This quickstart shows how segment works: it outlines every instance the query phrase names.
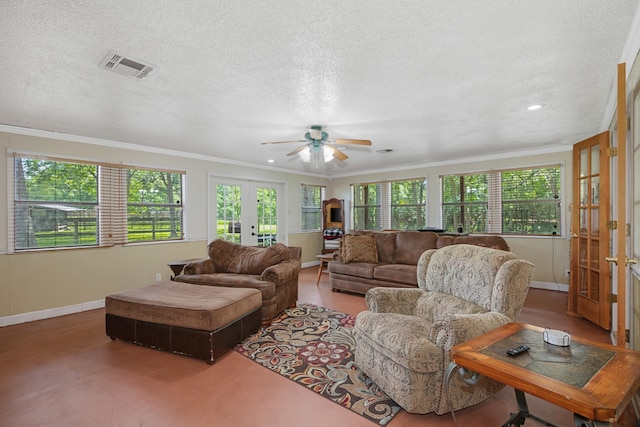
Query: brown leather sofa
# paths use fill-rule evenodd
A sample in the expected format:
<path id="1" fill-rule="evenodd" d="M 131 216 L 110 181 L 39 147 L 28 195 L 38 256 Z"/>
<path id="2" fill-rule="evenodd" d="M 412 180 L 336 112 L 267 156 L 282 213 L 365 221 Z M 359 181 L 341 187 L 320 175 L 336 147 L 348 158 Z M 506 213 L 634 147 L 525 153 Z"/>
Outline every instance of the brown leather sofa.
<path id="1" fill-rule="evenodd" d="M 263 323 L 268 323 L 278 314 L 288 307 L 295 307 L 298 297 L 298 278 L 301 266 L 301 247 L 288 247 L 281 242 L 269 247 L 253 247 L 241 245 L 219 239 L 211 242 L 208 246 L 209 258 L 192 262 L 186 265 L 182 274 L 175 277 L 174 281 L 203 285 L 236 288 L 254 288 L 260 290 L 262 297 L 261 316 Z"/>
<path id="2" fill-rule="evenodd" d="M 424 251 L 431 249 L 437 249 L 454 244 L 467 244 L 509 251 L 509 246 L 502 237 L 493 235 L 487 236 L 457 236 L 438 234 L 433 232 L 401 231 L 386 232 L 382 231 L 353 230 L 342 237 L 340 249 L 334 253 L 334 259 L 328 263 L 331 288 L 335 291 L 344 291 L 365 294 L 370 288 L 378 287 L 417 288 L 417 262 Z"/>

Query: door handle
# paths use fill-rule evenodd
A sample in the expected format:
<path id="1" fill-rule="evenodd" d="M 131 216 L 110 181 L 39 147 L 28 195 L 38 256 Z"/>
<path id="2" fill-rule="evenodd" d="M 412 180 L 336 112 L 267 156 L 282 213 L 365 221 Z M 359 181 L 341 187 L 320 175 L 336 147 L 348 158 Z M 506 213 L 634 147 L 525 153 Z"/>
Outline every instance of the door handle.
<path id="1" fill-rule="evenodd" d="M 254 232 L 252 232 L 251 235 L 254 236 L 257 234 Z"/>
<path id="2" fill-rule="evenodd" d="M 631 264 L 636 264 L 638 260 L 634 259 L 629 259 L 629 258 L 625 256 L 625 266 L 627 266 Z M 615 263 L 617 266 L 618 261 L 618 257 L 617 256 L 615 257 L 607 257 L 606 256 L 605 261 Z"/>
<path id="3" fill-rule="evenodd" d="M 578 238 L 578 235 L 575 233 L 574 232 L 571 236 L 572 239 L 574 239 Z"/>

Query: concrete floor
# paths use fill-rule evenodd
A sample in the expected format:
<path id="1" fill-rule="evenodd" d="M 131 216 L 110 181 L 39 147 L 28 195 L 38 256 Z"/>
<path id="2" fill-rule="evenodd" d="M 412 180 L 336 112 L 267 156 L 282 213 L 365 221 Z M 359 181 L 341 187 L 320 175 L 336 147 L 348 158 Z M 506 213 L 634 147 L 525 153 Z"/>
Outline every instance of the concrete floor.
<path id="1" fill-rule="evenodd" d="M 284 425 L 373 427 L 372 423 L 232 351 L 227 352 L 212 367 L 200 361 L 109 339 L 104 332 L 104 310 L 100 309 L 51 319 L 0 328 L 0 426 L 194 426 L 279 426 Z M 594 340 L 610 342 L 607 332 L 582 319 L 565 315 L 566 293 L 531 289 L 519 320 L 532 324 L 563 330 Z M 299 283 L 299 300 L 353 314 L 366 309 L 363 296 L 331 292 L 328 275 L 324 274 L 316 288 L 316 266 L 302 270 Z M 484 403 L 456 412 L 459 426 L 494 427 L 502 424 L 517 407 L 513 388 L 507 387 Z M 454 426 L 451 415 L 413 415 L 402 411 L 387 425 L 391 427 Z M 573 418 L 571 413 L 534 397 L 527 396 L 531 412 L 559 426 L 573 426 Z M 626 415 L 623 426 L 635 426 L 635 417 Z M 525 424 L 537 425 L 533 420 Z"/>

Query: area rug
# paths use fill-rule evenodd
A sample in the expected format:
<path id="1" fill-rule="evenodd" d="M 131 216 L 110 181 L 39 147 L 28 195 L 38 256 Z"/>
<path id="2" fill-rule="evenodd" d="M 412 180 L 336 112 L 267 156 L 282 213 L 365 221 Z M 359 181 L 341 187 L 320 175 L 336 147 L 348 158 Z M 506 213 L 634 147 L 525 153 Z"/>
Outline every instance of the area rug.
<path id="1" fill-rule="evenodd" d="M 384 426 L 399 412 L 400 407 L 381 390 L 355 365 L 354 358 L 355 340 L 353 327 L 355 322 L 355 316 L 309 304 L 302 304 L 294 308 L 288 309 L 272 322 L 270 326 L 261 328 L 258 332 L 236 346 L 235 350 L 256 362 L 282 375 L 379 425 Z"/>

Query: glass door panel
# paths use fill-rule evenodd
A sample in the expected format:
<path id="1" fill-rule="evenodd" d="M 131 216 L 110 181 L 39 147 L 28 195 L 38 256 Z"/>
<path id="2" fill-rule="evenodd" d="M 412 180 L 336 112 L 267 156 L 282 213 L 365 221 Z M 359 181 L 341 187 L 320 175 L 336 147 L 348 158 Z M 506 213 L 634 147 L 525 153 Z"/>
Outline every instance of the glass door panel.
<path id="1" fill-rule="evenodd" d="M 278 192 L 276 188 L 262 187 L 256 187 L 256 214 L 257 220 L 255 224 L 256 230 L 254 231 L 257 242 L 257 246 L 265 247 L 274 245 L 277 241 L 278 231 Z"/>
<path id="2" fill-rule="evenodd" d="M 210 182 L 211 193 L 209 199 L 209 209 L 213 214 L 209 216 L 209 240 L 221 239 L 248 246 L 272 246 L 278 241 L 286 243 L 285 220 L 281 213 L 286 210 L 278 204 L 284 202 L 278 195 L 283 193 L 284 185 L 233 179 L 211 176 Z"/>
<path id="3" fill-rule="evenodd" d="M 242 187 L 239 185 L 216 184 L 216 234 L 217 238 L 239 244 L 241 243 L 242 217 Z"/>
<path id="4" fill-rule="evenodd" d="M 609 144 L 610 132 L 605 132 L 574 145 L 573 165 L 574 169 L 574 188 L 578 189 L 573 198 L 572 227 L 573 236 L 570 282 L 569 310 L 593 322 L 606 329 L 610 329 L 611 317 L 611 307 L 606 301 L 606 296 L 610 291 L 609 266 L 604 260 L 609 234 L 606 225 L 609 213 L 609 161 L 605 154 Z"/>

